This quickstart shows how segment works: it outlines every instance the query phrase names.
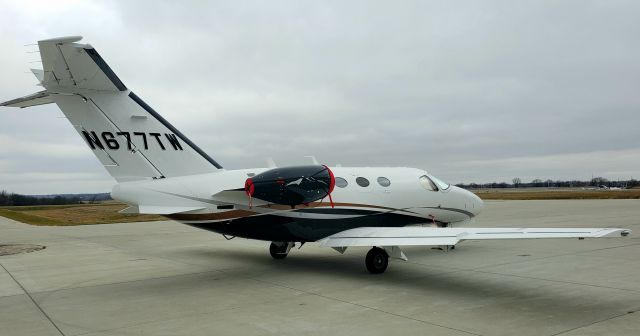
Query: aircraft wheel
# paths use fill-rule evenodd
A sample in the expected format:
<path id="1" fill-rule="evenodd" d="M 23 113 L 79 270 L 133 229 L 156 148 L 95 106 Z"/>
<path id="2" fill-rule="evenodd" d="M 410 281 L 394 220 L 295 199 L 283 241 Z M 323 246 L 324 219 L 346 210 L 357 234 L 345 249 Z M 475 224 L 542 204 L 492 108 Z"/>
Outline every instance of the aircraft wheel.
<path id="1" fill-rule="evenodd" d="M 385 250 L 377 247 L 374 247 L 367 253 L 365 261 L 366 267 L 369 272 L 373 274 L 377 274 L 384 273 L 388 266 L 388 255 Z"/>
<path id="2" fill-rule="evenodd" d="M 275 259 L 282 259 L 286 258 L 288 254 L 287 247 L 287 243 L 284 243 L 280 246 L 272 242 L 269 249 L 271 256 Z"/>

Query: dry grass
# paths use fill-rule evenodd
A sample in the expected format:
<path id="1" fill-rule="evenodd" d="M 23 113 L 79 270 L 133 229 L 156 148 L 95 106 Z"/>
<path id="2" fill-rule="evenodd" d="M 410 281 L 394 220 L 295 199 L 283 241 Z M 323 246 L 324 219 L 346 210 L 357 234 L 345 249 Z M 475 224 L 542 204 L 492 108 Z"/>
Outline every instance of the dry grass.
<path id="1" fill-rule="evenodd" d="M 0 207 L 0 215 L 21 222 L 34 225 L 39 225 L 60 226 L 132 222 L 166 220 L 163 216 L 153 215 L 120 214 L 119 211 L 127 207 L 127 205 L 116 202 L 105 202 L 107 203 L 51 206 L 26 206 Z"/>
<path id="2" fill-rule="evenodd" d="M 640 199 L 640 189 L 632 189 L 630 190 L 553 190 L 531 191 L 492 191 L 484 190 L 475 192 L 482 200 L 543 200 L 576 199 Z"/>

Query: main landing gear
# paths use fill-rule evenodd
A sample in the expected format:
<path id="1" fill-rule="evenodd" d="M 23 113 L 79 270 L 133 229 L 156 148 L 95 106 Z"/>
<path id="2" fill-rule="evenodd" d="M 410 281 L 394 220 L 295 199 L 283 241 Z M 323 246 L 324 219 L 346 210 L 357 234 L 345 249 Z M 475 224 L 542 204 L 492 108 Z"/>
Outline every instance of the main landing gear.
<path id="1" fill-rule="evenodd" d="M 295 244 L 296 243 L 290 242 L 272 242 L 269 249 L 271 256 L 275 259 L 282 259 L 286 258 L 290 250 Z"/>
<path id="2" fill-rule="evenodd" d="M 389 260 L 389 256 L 385 250 L 381 248 L 377 247 L 373 247 L 367 254 L 365 260 L 365 264 L 368 271 L 373 274 L 379 274 L 385 272 L 388 266 Z"/>
<path id="3" fill-rule="evenodd" d="M 387 270 L 390 257 L 407 261 L 406 257 L 399 247 L 395 246 L 382 248 L 378 247 L 374 247 L 370 249 L 366 256 L 365 261 L 366 269 L 372 274 L 379 274 L 383 273 Z M 270 253 L 273 258 L 278 260 L 286 258 L 291 248 L 295 246 L 295 242 L 272 242 L 269 249 Z M 339 249 L 335 249 L 342 254 L 346 248 Z"/>

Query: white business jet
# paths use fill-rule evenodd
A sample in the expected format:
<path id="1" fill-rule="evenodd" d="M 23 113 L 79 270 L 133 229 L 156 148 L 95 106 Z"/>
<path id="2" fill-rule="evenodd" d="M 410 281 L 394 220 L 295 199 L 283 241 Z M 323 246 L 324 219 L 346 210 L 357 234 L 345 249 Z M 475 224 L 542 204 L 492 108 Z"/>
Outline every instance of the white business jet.
<path id="1" fill-rule="evenodd" d="M 296 243 L 316 242 L 342 253 L 349 247 L 358 246 L 372 247 L 366 256 L 366 267 L 370 273 L 382 273 L 387 269 L 389 258 L 406 260 L 401 246 L 453 246 L 465 240 L 540 238 L 591 238 L 628 236 L 629 230 L 614 228 L 484 228 L 466 227 L 483 208 L 483 202 L 473 193 L 451 185 L 420 169 L 408 168 L 330 167 L 317 164 L 302 166 L 227 170 L 175 128 L 124 84 L 91 45 L 78 43 L 82 37 L 63 37 L 38 41 L 43 70 L 31 70 L 43 86 L 43 91 L 6 102 L 0 105 L 20 108 L 51 103 L 57 105 L 117 183 L 111 192 L 112 198 L 131 205 L 122 212 L 131 213 L 158 214 L 195 227 L 220 233 L 229 239 L 235 237 L 271 241 L 270 252 L 274 259 L 284 259 Z"/>

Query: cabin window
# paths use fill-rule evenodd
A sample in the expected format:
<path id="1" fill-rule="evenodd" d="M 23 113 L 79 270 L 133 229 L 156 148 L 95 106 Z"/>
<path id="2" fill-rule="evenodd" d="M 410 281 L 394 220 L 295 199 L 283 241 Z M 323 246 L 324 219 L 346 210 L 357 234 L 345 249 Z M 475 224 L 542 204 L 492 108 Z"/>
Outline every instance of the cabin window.
<path id="1" fill-rule="evenodd" d="M 438 187 L 436 185 L 427 175 L 422 175 L 424 176 L 419 177 L 419 181 L 423 188 L 424 188 L 431 191 L 438 191 Z"/>
<path id="2" fill-rule="evenodd" d="M 370 183 L 369 180 L 363 177 L 357 177 L 356 180 L 356 182 L 359 186 L 364 187 L 368 187 Z"/>
<path id="3" fill-rule="evenodd" d="M 381 186 L 385 187 L 389 187 L 391 183 L 389 179 L 385 177 L 379 177 L 378 176 L 377 181 Z"/>
<path id="4" fill-rule="evenodd" d="M 335 185 L 340 188 L 344 188 L 347 187 L 348 183 L 347 180 L 341 177 L 336 177 L 335 180 Z"/>

